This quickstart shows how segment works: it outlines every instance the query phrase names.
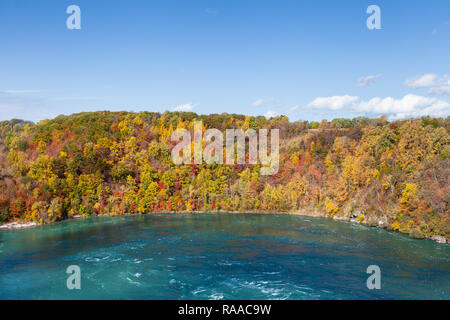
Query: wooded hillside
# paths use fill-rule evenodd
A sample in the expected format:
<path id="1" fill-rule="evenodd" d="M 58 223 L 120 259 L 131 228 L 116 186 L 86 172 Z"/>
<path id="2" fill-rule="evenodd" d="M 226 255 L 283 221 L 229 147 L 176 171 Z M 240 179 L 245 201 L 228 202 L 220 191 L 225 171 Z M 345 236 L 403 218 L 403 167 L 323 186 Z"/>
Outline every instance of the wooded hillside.
<path id="1" fill-rule="evenodd" d="M 285 117 L 271 118 L 226 114 L 202 116 L 191 113 L 158 113 L 96 112 L 62 116 L 35 124 L 18 120 L 0 122 L 0 221 L 18 219 L 51 222 L 77 215 L 92 215 L 186 211 L 266 211 L 271 212 L 316 211 L 330 217 L 340 217 L 400 231 L 418 237 L 440 235 L 450 239 L 449 201 L 450 197 L 450 119 L 427 118 L 389 122 L 384 118 L 374 119 L 361 118 L 316 122 L 297 121 L 292 123 Z M 280 167 L 277 175 L 261 176 L 258 165 L 174 165 L 169 154 L 176 143 L 169 140 L 175 128 L 193 129 L 193 120 L 202 120 L 205 128 L 217 128 L 223 132 L 229 128 L 278 128 L 280 132 Z"/>

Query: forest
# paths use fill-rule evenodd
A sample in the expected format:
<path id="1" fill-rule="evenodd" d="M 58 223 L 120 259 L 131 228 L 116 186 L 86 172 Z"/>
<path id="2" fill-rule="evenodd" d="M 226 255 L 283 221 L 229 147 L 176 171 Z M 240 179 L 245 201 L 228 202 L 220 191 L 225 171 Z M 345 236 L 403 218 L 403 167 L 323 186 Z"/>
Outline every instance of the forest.
<path id="1" fill-rule="evenodd" d="M 450 237 L 449 203 L 450 197 L 450 118 L 429 118 L 389 121 L 384 117 L 373 119 L 363 117 L 320 122 L 291 121 L 285 116 L 270 118 L 230 114 L 197 115 L 191 112 L 140 113 L 99 111 L 62 116 L 34 123 L 16 119 L 0 122 L 0 223 L 19 220 L 49 223 L 80 216 L 142 214 L 165 212 L 247 212 L 304 213 L 357 222 L 406 233 L 415 238 Z M 171 140 L 171 133 L 179 127 L 193 131 L 194 121 L 202 121 L 204 129 L 215 128 L 222 131 L 233 128 L 252 129 L 280 129 L 280 163 L 278 173 L 268 176 L 261 175 L 259 164 L 191 164 L 175 165 L 170 156 L 176 143 Z"/>

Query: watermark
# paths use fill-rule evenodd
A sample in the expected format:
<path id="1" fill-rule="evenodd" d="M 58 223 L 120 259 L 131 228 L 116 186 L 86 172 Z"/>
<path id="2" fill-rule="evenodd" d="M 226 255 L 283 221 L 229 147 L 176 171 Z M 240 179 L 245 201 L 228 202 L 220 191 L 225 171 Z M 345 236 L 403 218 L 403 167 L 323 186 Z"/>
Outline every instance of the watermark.
<path id="1" fill-rule="evenodd" d="M 371 5 L 367 8 L 366 13 L 372 15 L 368 17 L 368 18 L 366 22 L 367 27 L 370 31 L 375 29 L 380 30 L 381 28 L 381 10 L 379 6 L 375 5 Z"/>
<path id="2" fill-rule="evenodd" d="M 223 304 L 222 309 L 205 306 L 193 306 L 186 303 L 184 306 L 178 307 L 178 315 L 193 315 L 202 316 L 208 318 L 217 314 L 224 316 L 231 315 L 269 315 L 271 312 L 271 304 Z"/>
<path id="3" fill-rule="evenodd" d="M 381 271 L 379 266 L 375 265 L 371 265 L 367 267 L 366 273 L 372 275 L 368 277 L 366 284 L 368 289 L 370 290 L 377 289 L 381 289 Z"/>
<path id="4" fill-rule="evenodd" d="M 258 164 L 258 159 L 262 166 L 260 170 L 261 175 L 272 175 L 277 173 L 279 169 L 279 129 L 270 129 L 270 155 L 268 152 L 268 140 L 269 130 L 260 128 L 258 133 L 253 129 L 249 129 L 245 132 L 241 129 L 227 129 L 225 134 L 226 142 L 225 147 L 223 133 L 217 129 L 208 129 L 203 133 L 203 125 L 202 121 L 194 121 L 193 140 L 190 132 L 186 129 L 178 128 L 172 133 L 171 142 L 178 142 L 174 147 L 171 154 L 173 163 L 177 165 L 186 164 L 202 164 L 203 160 L 207 164 L 224 164 L 224 148 L 225 150 L 225 163 L 229 165 L 238 164 L 246 164 L 246 141 L 248 138 L 248 164 Z M 205 143 L 205 147 L 203 149 L 203 143 Z"/>
<path id="5" fill-rule="evenodd" d="M 75 265 L 71 265 L 66 269 L 66 273 L 71 275 L 67 278 L 66 284 L 68 289 L 71 290 L 75 290 L 73 289 L 80 290 L 81 288 L 81 270 L 79 266 Z"/>
<path id="6" fill-rule="evenodd" d="M 67 18 L 66 25 L 69 30 L 81 30 L 81 8 L 77 5 L 71 5 L 66 8 L 66 13 L 71 15 Z M 367 18 L 366 25 L 369 30 L 381 30 L 381 8 L 377 5 L 371 5 L 367 7 L 366 13 L 371 15 Z"/>
<path id="7" fill-rule="evenodd" d="M 66 23 L 66 25 L 69 30 L 80 30 L 81 28 L 81 10 L 79 6 L 75 5 L 69 5 L 71 6 L 67 7 L 66 13 L 71 15 L 67 18 Z"/>

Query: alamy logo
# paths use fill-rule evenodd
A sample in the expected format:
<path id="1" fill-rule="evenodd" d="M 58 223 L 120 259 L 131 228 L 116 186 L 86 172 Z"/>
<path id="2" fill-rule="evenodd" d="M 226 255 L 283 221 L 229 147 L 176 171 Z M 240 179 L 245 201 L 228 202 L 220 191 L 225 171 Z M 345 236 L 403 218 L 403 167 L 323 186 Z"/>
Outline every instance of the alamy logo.
<path id="1" fill-rule="evenodd" d="M 203 125 L 202 121 L 194 121 L 194 142 L 188 129 L 177 128 L 172 134 L 171 141 L 178 142 L 171 152 L 172 160 L 176 165 L 187 164 L 202 164 L 203 160 L 207 164 L 224 164 L 224 148 L 226 157 L 225 163 L 230 165 L 235 164 L 246 164 L 246 139 L 248 139 L 248 164 L 258 164 L 258 158 L 262 166 L 260 170 L 261 175 L 272 175 L 277 173 L 279 169 L 279 129 L 274 129 L 270 130 L 270 154 L 268 154 L 268 138 L 269 130 L 260 128 L 258 133 L 253 129 L 249 129 L 245 132 L 241 129 L 227 129 L 225 134 L 226 140 L 225 148 L 223 142 L 223 133 L 217 129 L 207 129 L 203 135 Z M 206 144 L 203 149 L 203 142 Z"/>
<path id="2" fill-rule="evenodd" d="M 379 266 L 377 265 L 371 265 L 367 268 L 366 272 L 367 274 L 371 274 L 368 278 L 366 284 L 368 289 L 370 290 L 377 289 L 381 289 L 381 271 Z"/>
<path id="3" fill-rule="evenodd" d="M 79 266 L 75 265 L 71 265 L 66 269 L 66 273 L 71 275 L 67 278 L 66 284 L 68 289 L 71 290 L 75 289 L 80 290 L 81 288 L 81 270 Z"/>
<path id="4" fill-rule="evenodd" d="M 372 14 L 368 18 L 366 22 L 367 27 L 370 31 L 375 29 L 380 30 L 381 28 L 381 10 L 379 6 L 375 5 L 371 5 L 366 9 L 367 14 Z"/>
<path id="5" fill-rule="evenodd" d="M 67 8 L 66 13 L 71 15 L 66 19 L 66 25 L 69 30 L 75 30 L 73 29 L 80 30 L 81 28 L 81 10 L 79 6 L 75 5 L 71 5 Z"/>

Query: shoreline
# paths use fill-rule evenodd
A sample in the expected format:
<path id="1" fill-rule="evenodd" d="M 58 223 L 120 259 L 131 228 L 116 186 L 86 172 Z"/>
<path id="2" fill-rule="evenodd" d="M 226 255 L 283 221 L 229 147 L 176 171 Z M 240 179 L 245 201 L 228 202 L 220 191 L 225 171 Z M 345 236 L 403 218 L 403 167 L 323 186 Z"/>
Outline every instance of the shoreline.
<path id="1" fill-rule="evenodd" d="M 5 230 L 9 230 L 24 229 L 33 227 L 41 225 L 41 224 L 34 222 L 20 222 L 15 221 L 11 222 L 8 222 L 4 224 L 0 225 L 0 231 L 1 229 Z"/>
<path id="2" fill-rule="evenodd" d="M 170 211 L 152 212 L 143 214 L 135 213 L 126 213 L 122 215 L 99 215 L 95 217 L 108 217 L 131 216 L 159 214 L 190 214 L 194 213 L 196 214 L 219 213 L 242 214 L 280 215 L 291 215 L 304 217 L 323 218 L 364 225 L 368 227 L 373 227 L 395 232 L 401 234 L 408 235 L 407 233 L 403 233 L 396 230 L 391 230 L 383 226 L 377 225 L 371 225 L 365 221 L 361 222 L 357 220 L 346 217 L 336 216 L 332 218 L 316 210 L 306 210 L 301 210 L 286 212 L 277 212 L 252 210 L 244 211 L 224 211 L 220 210 L 210 211 Z M 35 222 L 17 221 L 9 222 L 0 225 L 0 230 L 17 230 L 26 229 L 43 225 Z M 439 235 L 440 236 L 428 236 L 421 238 L 417 238 L 420 240 L 429 240 L 441 244 L 450 244 L 450 241 Z M 94 216 L 86 216 L 76 215 L 60 221 L 76 220 L 79 219 L 89 218 Z M 52 222 L 51 224 L 56 222 Z"/>

